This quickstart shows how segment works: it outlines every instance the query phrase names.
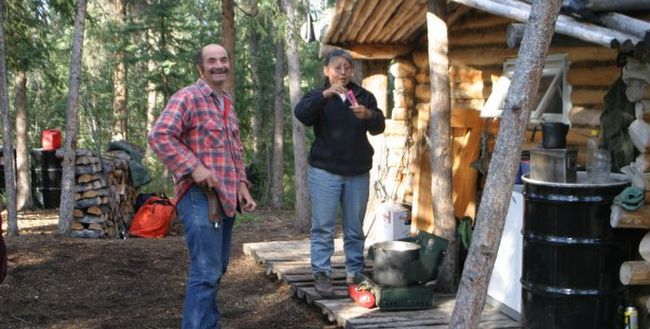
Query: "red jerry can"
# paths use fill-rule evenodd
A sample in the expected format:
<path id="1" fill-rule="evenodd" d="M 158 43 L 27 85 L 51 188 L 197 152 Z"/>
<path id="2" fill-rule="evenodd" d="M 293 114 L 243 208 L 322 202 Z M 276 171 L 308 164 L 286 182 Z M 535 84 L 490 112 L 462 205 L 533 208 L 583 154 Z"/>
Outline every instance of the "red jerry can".
<path id="1" fill-rule="evenodd" d="M 61 147 L 61 130 L 57 129 L 49 129 L 42 132 L 41 142 L 41 146 L 43 150 L 49 151 L 56 150 Z"/>
<path id="2" fill-rule="evenodd" d="M 348 293 L 351 299 L 353 299 L 356 303 L 365 308 L 369 308 L 370 309 L 375 307 L 376 299 L 374 294 L 369 290 L 361 289 L 358 285 L 354 284 L 348 286 Z"/>

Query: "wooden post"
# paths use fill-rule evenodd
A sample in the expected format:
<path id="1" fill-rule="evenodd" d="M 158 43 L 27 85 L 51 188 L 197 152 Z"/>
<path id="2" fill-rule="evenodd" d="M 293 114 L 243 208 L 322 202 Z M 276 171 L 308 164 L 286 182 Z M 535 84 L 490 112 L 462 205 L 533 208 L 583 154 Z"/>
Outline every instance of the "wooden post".
<path id="1" fill-rule="evenodd" d="M 487 288 L 498 250 L 520 158 L 520 154 L 535 95 L 541 79 L 545 59 L 562 2 L 561 0 L 547 0 L 545 1 L 535 1 L 529 14 L 529 26 L 526 30 L 516 63 L 511 87 L 506 98 L 498 139 L 489 168 L 486 185 L 479 209 L 470 248 L 461 279 L 456 302 L 451 318 L 449 329 L 478 329 L 480 314 L 483 309 Z"/>
<path id="2" fill-rule="evenodd" d="M 451 127 L 451 108 L 449 78 L 448 41 L 448 34 L 446 22 L 447 10 L 447 0 L 428 0 L 427 22 L 428 50 L 431 100 L 430 105 L 429 138 L 431 142 L 431 191 L 433 202 L 434 234 L 449 241 L 448 249 L 438 279 L 438 286 L 442 291 L 450 292 L 455 291 L 455 286 L 457 247 L 455 236 L 456 232 L 456 221 L 454 215 L 452 192 Z"/>
<path id="3" fill-rule="evenodd" d="M 508 48 L 515 48 L 519 47 L 523 37 L 524 30 L 526 25 L 522 23 L 513 23 L 508 25 L 506 32 L 506 43 Z M 552 46 L 565 47 L 584 47 L 593 46 L 593 44 L 588 42 L 576 39 L 566 35 L 555 34 L 552 39 L 551 44 Z"/>
<path id="4" fill-rule="evenodd" d="M 629 33 L 638 37 L 642 39 L 650 32 L 650 23 L 648 22 L 617 13 L 611 12 L 599 16 L 602 23 L 606 26 Z"/>
<path id="5" fill-rule="evenodd" d="M 607 47 L 616 47 L 625 40 L 630 39 L 637 43 L 640 39 L 632 35 L 617 32 L 610 29 L 588 24 L 582 23 L 568 16 L 561 15 L 557 20 L 555 28 L 557 32 L 568 35 L 575 38 Z M 501 0 L 497 1 L 489 0 L 454 0 L 454 2 L 463 4 L 469 6 L 497 15 L 505 17 L 522 22 L 527 22 L 531 9 L 530 5 L 518 1 L 510 0 Z"/>

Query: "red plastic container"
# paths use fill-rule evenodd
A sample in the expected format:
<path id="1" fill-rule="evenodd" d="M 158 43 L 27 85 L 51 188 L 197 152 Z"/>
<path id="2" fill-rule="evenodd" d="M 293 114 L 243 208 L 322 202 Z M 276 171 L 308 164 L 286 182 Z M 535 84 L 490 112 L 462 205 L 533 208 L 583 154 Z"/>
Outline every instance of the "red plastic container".
<path id="1" fill-rule="evenodd" d="M 348 286 L 348 293 L 351 299 L 353 299 L 356 303 L 365 308 L 370 309 L 376 307 L 376 297 L 371 291 L 359 288 L 359 286 L 355 284 Z"/>
<path id="2" fill-rule="evenodd" d="M 47 151 L 56 150 L 61 147 L 61 130 L 57 129 L 51 129 L 47 130 L 43 130 L 41 140 L 41 145 L 42 149 Z"/>

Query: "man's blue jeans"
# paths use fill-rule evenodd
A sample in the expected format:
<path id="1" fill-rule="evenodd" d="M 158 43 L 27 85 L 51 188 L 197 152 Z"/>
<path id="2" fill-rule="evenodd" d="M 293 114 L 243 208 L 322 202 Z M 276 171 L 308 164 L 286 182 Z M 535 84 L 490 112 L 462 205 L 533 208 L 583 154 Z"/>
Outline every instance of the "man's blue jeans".
<path id="1" fill-rule="evenodd" d="M 311 201 L 312 211 L 311 244 L 311 263 L 313 273 L 324 272 L 331 274 L 331 264 L 330 259 L 334 250 L 334 239 L 337 213 L 340 205 L 342 212 L 342 219 L 344 239 L 345 265 L 348 274 L 360 272 L 364 269 L 364 245 L 365 239 L 363 231 L 363 219 L 365 214 L 369 192 L 369 173 L 355 176 L 342 176 L 333 174 L 327 171 L 309 166 L 308 171 L 308 184 Z"/>
<path id="2" fill-rule="evenodd" d="M 222 224 L 217 229 L 209 222 L 208 211 L 208 200 L 202 189 L 194 184 L 185 194 L 177 205 L 178 216 L 184 225 L 185 238 L 190 260 L 182 323 L 182 328 L 186 329 L 211 328 L 220 328 L 220 316 L 217 304 L 217 293 L 221 277 L 226 271 L 230 255 L 232 233 L 235 217 L 225 217 Z"/>

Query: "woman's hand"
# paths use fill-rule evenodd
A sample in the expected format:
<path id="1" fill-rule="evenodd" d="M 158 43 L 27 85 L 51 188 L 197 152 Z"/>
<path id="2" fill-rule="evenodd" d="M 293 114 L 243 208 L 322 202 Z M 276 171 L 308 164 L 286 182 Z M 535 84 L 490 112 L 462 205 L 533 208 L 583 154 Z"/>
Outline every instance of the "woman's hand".
<path id="1" fill-rule="evenodd" d="M 359 119 L 364 120 L 368 120 L 373 117 L 372 116 L 372 111 L 367 108 L 363 105 L 359 104 L 355 106 L 350 106 L 350 108 L 353 112 L 353 114 Z"/>
<path id="2" fill-rule="evenodd" d="M 328 98 L 336 94 L 342 94 L 346 92 L 347 90 L 343 84 L 337 83 L 332 85 L 327 89 L 323 91 L 323 97 Z"/>

